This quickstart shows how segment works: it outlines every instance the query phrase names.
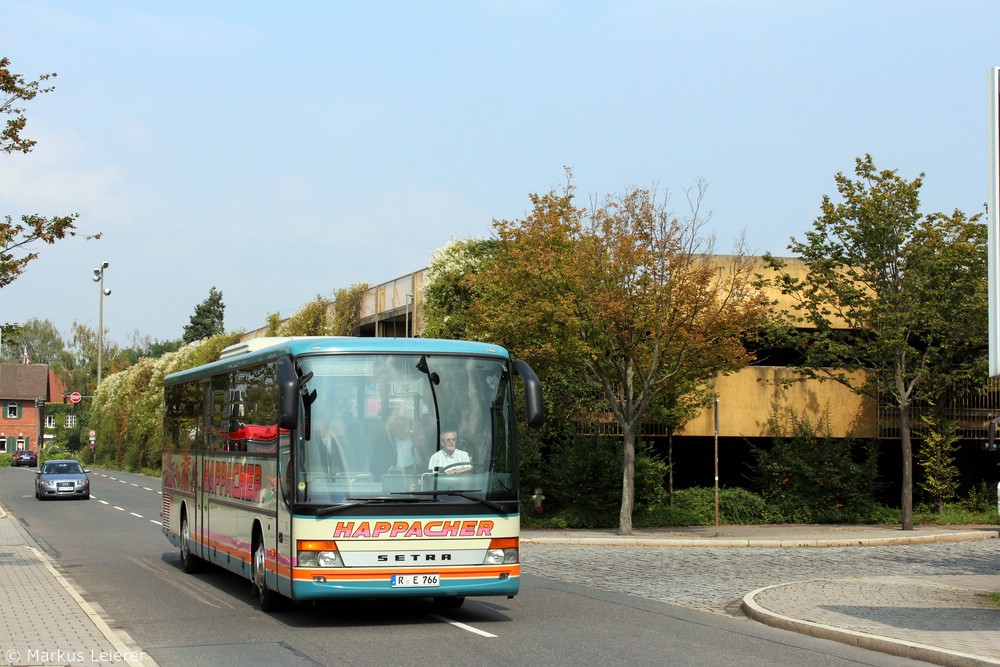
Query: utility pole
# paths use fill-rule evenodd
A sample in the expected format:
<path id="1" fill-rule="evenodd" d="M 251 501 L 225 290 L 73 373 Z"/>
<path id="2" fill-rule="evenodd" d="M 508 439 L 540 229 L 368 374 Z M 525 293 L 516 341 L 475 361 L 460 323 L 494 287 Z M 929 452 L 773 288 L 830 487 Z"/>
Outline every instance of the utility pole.
<path id="1" fill-rule="evenodd" d="M 93 281 L 100 283 L 99 310 L 98 340 L 97 375 L 97 387 L 99 388 L 102 379 L 103 333 L 103 303 L 104 297 L 111 295 L 111 290 L 104 287 L 104 272 L 109 266 L 109 261 L 103 261 L 100 266 L 94 269 Z"/>

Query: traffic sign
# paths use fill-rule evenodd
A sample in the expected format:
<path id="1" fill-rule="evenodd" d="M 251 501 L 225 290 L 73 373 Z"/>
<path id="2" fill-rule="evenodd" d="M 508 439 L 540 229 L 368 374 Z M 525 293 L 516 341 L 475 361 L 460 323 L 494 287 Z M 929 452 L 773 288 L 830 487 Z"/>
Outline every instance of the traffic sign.
<path id="1" fill-rule="evenodd" d="M 82 398 L 81 394 L 78 392 L 72 392 L 69 397 L 71 402 L 75 404 L 80 402 Z"/>

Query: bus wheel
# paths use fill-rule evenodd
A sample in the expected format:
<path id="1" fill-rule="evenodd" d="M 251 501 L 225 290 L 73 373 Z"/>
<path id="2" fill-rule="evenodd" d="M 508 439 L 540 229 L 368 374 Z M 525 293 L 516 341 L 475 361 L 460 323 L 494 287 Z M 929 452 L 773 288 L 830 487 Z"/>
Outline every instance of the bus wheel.
<path id="1" fill-rule="evenodd" d="M 433 600 L 436 606 L 443 609 L 455 609 L 461 607 L 465 601 L 465 597 L 457 596 L 451 596 L 447 597 L 435 597 Z"/>
<path id="2" fill-rule="evenodd" d="M 258 599 L 261 610 L 266 613 L 277 611 L 279 607 L 279 595 L 268 588 L 266 578 L 265 551 L 262 536 L 258 528 L 255 532 L 253 543 L 254 547 L 252 558 L 252 577 L 255 595 Z"/>
<path id="3" fill-rule="evenodd" d="M 183 572 L 190 574 L 200 571 L 200 558 L 191 554 L 190 549 L 190 532 L 189 523 L 185 512 L 182 516 L 181 522 L 180 541 L 180 554 Z"/>

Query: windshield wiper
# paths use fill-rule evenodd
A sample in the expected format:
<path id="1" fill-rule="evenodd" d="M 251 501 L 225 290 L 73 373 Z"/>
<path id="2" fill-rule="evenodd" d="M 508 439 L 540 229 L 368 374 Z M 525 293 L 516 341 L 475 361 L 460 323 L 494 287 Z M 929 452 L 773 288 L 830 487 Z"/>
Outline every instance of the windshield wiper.
<path id="1" fill-rule="evenodd" d="M 421 502 L 421 498 L 376 497 L 375 497 L 371 498 L 347 498 L 348 502 L 342 504 L 329 506 L 321 508 L 315 511 L 317 516 L 326 516 L 343 510 L 361 506 L 386 503 L 399 502 L 409 503 L 416 502 Z"/>
<path id="2" fill-rule="evenodd" d="M 421 496 L 432 496 L 445 495 L 462 497 L 485 505 L 501 514 L 508 515 L 511 513 L 507 508 L 497 503 L 471 494 L 482 491 L 479 489 L 436 489 L 438 490 L 393 492 L 395 494 L 407 494 Z"/>

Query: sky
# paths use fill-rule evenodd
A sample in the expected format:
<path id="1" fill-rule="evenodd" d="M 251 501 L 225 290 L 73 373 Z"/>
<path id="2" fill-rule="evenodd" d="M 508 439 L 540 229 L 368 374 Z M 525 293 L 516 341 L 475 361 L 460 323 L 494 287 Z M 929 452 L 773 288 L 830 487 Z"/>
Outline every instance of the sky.
<path id="1" fill-rule="evenodd" d="M 923 172 L 922 211 L 982 213 L 987 196 L 987 71 L 1000 63 L 1000 2 L 985 0 L 645 1 L 529 0 L 336 2 L 0 0 L 0 51 L 27 80 L 56 71 L 55 90 L 26 104 L 27 136 L 39 142 L 32 154 L 0 155 L 0 216 L 79 214 L 77 237 L 34 248 L 41 254 L 22 277 L 0 291 L 0 322 L 50 320 L 65 337 L 75 321 L 96 330 L 102 313 L 106 339 L 127 345 L 138 336 L 164 341 L 177 339 L 213 286 L 223 293 L 227 331 L 261 328 L 272 312 L 288 317 L 315 298 L 361 283 L 380 284 L 428 266 L 433 252 L 455 238 L 490 237 L 494 220 L 522 219 L 531 209 L 529 195 L 563 188 L 570 168 L 579 204 L 645 186 L 669 195 L 672 209 L 686 212 L 686 193 L 703 180 L 716 252 L 728 253 L 742 236 L 751 252 L 789 255 L 788 243 L 811 229 L 824 195 L 836 196 L 835 173 L 852 174 L 856 158 L 870 153 L 879 169 L 895 169 L 909 181 Z M 106 260 L 104 307 L 92 270 Z"/>

